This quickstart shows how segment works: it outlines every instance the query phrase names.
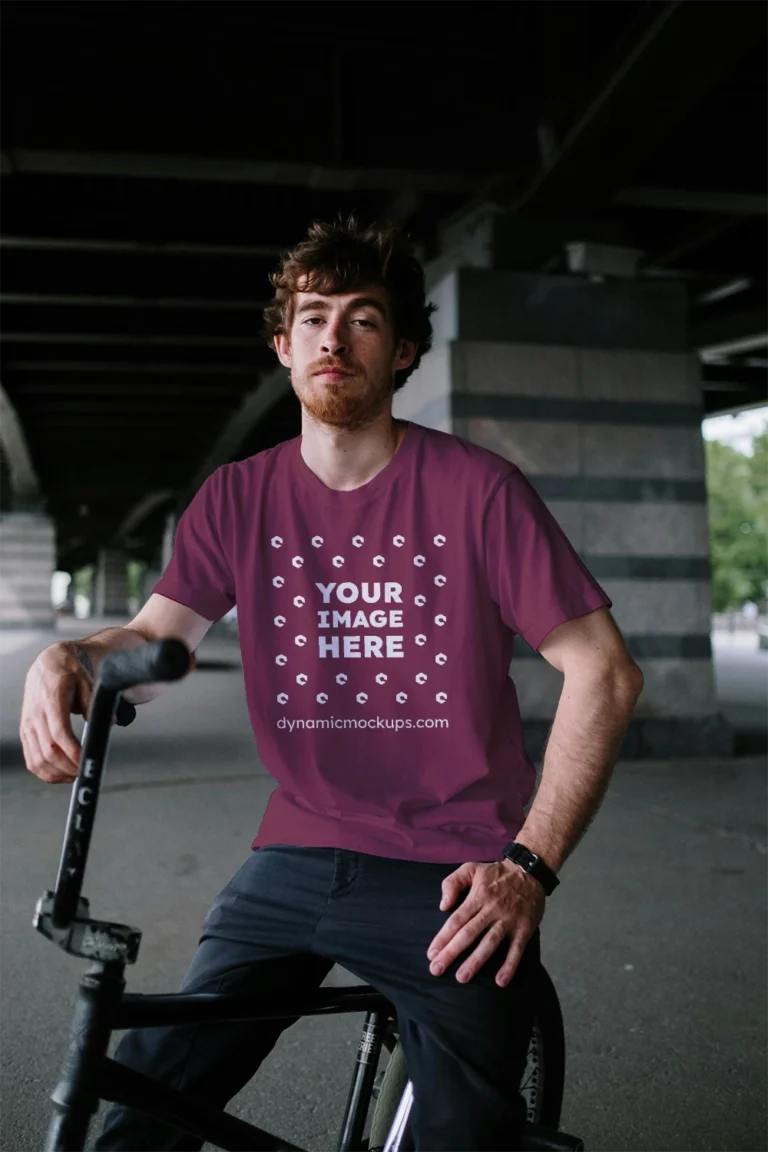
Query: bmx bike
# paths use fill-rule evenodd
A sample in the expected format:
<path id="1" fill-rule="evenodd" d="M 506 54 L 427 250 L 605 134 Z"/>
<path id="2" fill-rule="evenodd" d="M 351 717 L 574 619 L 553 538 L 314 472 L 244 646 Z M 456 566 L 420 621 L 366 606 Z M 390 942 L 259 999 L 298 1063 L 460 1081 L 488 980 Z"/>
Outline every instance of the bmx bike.
<path id="1" fill-rule="evenodd" d="M 102 663 L 85 730 L 77 778 L 74 782 L 55 889 L 44 894 L 37 903 L 33 927 L 66 952 L 92 962 L 80 982 L 59 1083 L 52 1094 L 53 1112 L 45 1146 L 46 1152 L 80 1152 L 84 1147 L 90 1123 L 101 1099 L 126 1106 L 220 1148 L 240 1152 L 304 1152 L 286 1140 L 124 1066 L 106 1055 L 111 1033 L 122 1029 L 208 1022 L 243 1021 L 361 1012 L 365 1015 L 336 1152 L 405 1152 L 414 1148 L 409 1121 L 414 1094 L 398 1033 L 396 1007 L 370 984 L 284 994 L 126 994 L 124 968 L 137 960 L 141 931 L 122 924 L 91 919 L 89 902 L 80 894 L 114 718 L 123 726 L 134 719 L 135 709 L 120 697 L 123 691 L 138 684 L 181 679 L 190 668 L 190 652 L 180 640 L 163 640 L 107 656 Z M 535 1020 L 529 1043 L 526 1068 L 520 1084 L 509 1087 L 524 1097 L 527 1117 L 520 1147 L 525 1150 L 584 1150 L 583 1141 L 558 1130 L 564 1082 L 564 1044 L 562 1018 L 555 988 L 542 966 L 539 971 Z M 368 1137 L 363 1137 L 372 1099 L 375 1103 Z M 377 1070 L 384 1047 L 390 1055 L 384 1071 Z"/>

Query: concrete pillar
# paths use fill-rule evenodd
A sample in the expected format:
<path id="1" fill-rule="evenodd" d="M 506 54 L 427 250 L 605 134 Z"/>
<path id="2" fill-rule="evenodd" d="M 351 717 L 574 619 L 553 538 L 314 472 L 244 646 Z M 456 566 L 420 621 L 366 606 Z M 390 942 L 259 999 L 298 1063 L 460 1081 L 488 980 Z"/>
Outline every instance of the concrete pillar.
<path id="1" fill-rule="evenodd" d="M 169 511 L 164 519 L 163 533 L 152 561 L 145 570 L 142 581 L 142 604 L 146 603 L 171 559 L 173 551 L 176 530 L 179 517 L 175 511 Z"/>
<path id="2" fill-rule="evenodd" d="M 100 551 L 94 575 L 92 608 L 91 614 L 97 616 L 107 616 L 128 617 L 128 609 L 127 556 L 122 550 L 105 548 Z"/>
<path id="3" fill-rule="evenodd" d="M 51 594 L 51 580 L 55 567 L 55 534 L 52 519 L 39 512 L 6 511 L 0 515 L 0 628 L 50 629 L 55 625 Z"/>
<path id="4" fill-rule="evenodd" d="M 74 575 L 72 574 L 66 590 L 65 601 L 63 606 L 67 614 L 73 616 L 75 612 L 75 586 Z"/>
<path id="5" fill-rule="evenodd" d="M 161 567 L 164 572 L 172 557 L 178 517 L 175 512 L 169 512 L 166 517 L 164 531 L 161 546 Z"/>
<path id="6" fill-rule="evenodd" d="M 670 283 L 472 269 L 455 269 L 433 285 L 430 296 L 438 305 L 435 347 L 395 400 L 395 415 L 465 437 L 515 462 L 532 482 L 596 578 L 614 601 L 613 613 L 646 683 L 622 751 L 625 756 L 731 755 L 731 730 L 718 712 L 710 640 L 710 574 L 704 455 L 701 428 L 703 413 L 698 359 L 686 350 L 685 303 L 683 286 Z M 530 754 L 539 755 L 560 694 L 561 675 L 517 638 L 514 675 Z"/>
<path id="7" fill-rule="evenodd" d="M 159 580 L 162 574 L 162 570 L 158 567 L 149 567 L 145 570 L 142 582 L 142 604 L 146 603 L 149 598 L 154 591 L 154 587 Z"/>

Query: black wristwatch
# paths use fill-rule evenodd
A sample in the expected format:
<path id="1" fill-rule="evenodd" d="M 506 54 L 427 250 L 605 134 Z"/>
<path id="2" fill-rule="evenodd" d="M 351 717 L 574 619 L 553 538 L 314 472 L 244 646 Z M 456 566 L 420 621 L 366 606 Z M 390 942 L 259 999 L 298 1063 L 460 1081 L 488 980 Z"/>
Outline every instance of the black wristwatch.
<path id="1" fill-rule="evenodd" d="M 515 842 L 511 842 L 503 849 L 503 856 L 517 864 L 541 883 L 547 896 L 551 894 L 560 882 L 555 874 L 538 855 L 532 852 L 522 844 Z"/>

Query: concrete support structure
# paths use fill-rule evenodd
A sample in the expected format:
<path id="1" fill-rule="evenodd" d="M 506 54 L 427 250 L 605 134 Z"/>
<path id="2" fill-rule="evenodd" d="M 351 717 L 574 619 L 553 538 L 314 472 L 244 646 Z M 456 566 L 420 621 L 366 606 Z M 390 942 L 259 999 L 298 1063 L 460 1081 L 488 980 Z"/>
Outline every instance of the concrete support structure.
<path id="1" fill-rule="evenodd" d="M 161 546 L 161 553 L 160 557 L 161 565 L 161 574 L 164 572 L 171 560 L 173 553 L 176 529 L 178 522 L 178 515 L 174 512 L 169 512 L 165 519 L 165 523 Z"/>
<path id="2" fill-rule="evenodd" d="M 710 581 L 701 388 L 698 359 L 686 350 L 684 289 L 675 283 L 624 280 L 598 281 L 572 275 L 548 275 L 467 268 L 452 270 L 434 285 L 429 297 L 437 303 L 434 349 L 395 400 L 395 415 L 462 436 L 515 462 L 532 482 L 596 578 L 614 601 L 613 613 L 631 651 L 645 674 L 645 687 L 624 745 L 624 756 L 731 755 L 731 731 L 718 712 L 710 640 Z M 563 684 L 560 674 L 517 639 L 514 675 L 530 754 L 540 755 Z"/>
<path id="3" fill-rule="evenodd" d="M 15 408 L 1 383 L 0 385 L 0 440 L 10 476 L 11 496 L 10 505 L 13 510 L 37 513 L 42 505 L 42 499 L 39 480 L 32 458 L 24 429 Z"/>
<path id="4" fill-rule="evenodd" d="M 72 575 L 66 591 L 65 600 L 66 611 L 73 616 L 75 612 L 75 602 L 76 596 L 74 575 Z"/>
<path id="5" fill-rule="evenodd" d="M 145 604 L 152 594 L 155 586 L 159 580 L 162 574 L 162 569 L 159 567 L 148 567 L 144 573 L 142 584 L 142 593 L 141 604 Z"/>
<path id="6" fill-rule="evenodd" d="M 259 381 L 258 385 L 244 397 L 239 409 L 233 413 L 215 441 L 202 464 L 190 482 L 182 498 L 181 506 L 184 507 L 199 489 L 207 477 L 219 466 L 235 458 L 237 451 L 256 424 L 267 417 L 269 412 L 291 392 L 290 374 L 287 369 L 279 366 L 268 375 Z"/>
<path id="7" fill-rule="evenodd" d="M 154 591 L 154 587 L 162 576 L 172 557 L 176 530 L 178 524 L 179 514 L 174 510 L 168 512 L 165 518 L 162 537 L 158 544 L 153 562 L 145 569 L 143 577 L 140 601 L 141 605 L 145 604 Z"/>
<path id="8" fill-rule="evenodd" d="M 11 511 L 0 514 L 0 628 L 51 629 L 55 623 L 51 595 L 51 580 L 55 567 L 55 536 L 53 522 L 41 512 L 27 511 Z"/>
<path id="9" fill-rule="evenodd" d="M 54 626 L 55 616 L 52 601 L 51 583 L 56 561 L 55 530 L 53 521 L 43 513 L 40 486 L 22 424 L 4 388 L 0 384 L 0 441 L 10 481 L 10 497 L 4 492 L 4 503 L 10 507 L 0 514 L 0 628 L 50 629 Z"/>
<path id="10" fill-rule="evenodd" d="M 128 597 L 127 556 L 123 551 L 116 549 L 102 549 L 99 554 L 93 581 L 92 615 L 128 617 Z"/>

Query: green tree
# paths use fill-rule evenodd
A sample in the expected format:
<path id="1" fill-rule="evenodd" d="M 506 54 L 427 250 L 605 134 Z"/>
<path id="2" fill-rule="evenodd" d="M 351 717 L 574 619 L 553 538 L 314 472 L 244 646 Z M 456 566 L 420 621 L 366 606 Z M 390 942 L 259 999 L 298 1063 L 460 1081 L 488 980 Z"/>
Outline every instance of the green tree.
<path id="1" fill-rule="evenodd" d="M 713 605 L 716 612 L 740 607 L 746 600 L 753 600 L 764 609 L 768 590 L 768 430 L 753 439 L 753 456 L 747 456 L 727 445 L 714 441 L 705 441 L 706 455 L 710 543 L 713 583 Z"/>
<path id="2" fill-rule="evenodd" d="M 127 572 L 128 594 L 129 598 L 137 599 L 140 603 L 144 603 L 143 588 L 143 579 L 147 566 L 145 562 L 136 560 L 129 560 L 127 563 Z"/>
<path id="3" fill-rule="evenodd" d="M 747 458 L 753 488 L 758 501 L 758 523 L 763 531 L 768 525 L 768 426 L 765 431 L 758 436 L 754 437 L 752 443 L 752 456 Z"/>
<path id="4" fill-rule="evenodd" d="M 92 594 L 94 571 L 94 566 L 88 565 L 75 571 L 73 575 L 74 590 L 75 594 L 80 595 L 90 599 Z"/>

